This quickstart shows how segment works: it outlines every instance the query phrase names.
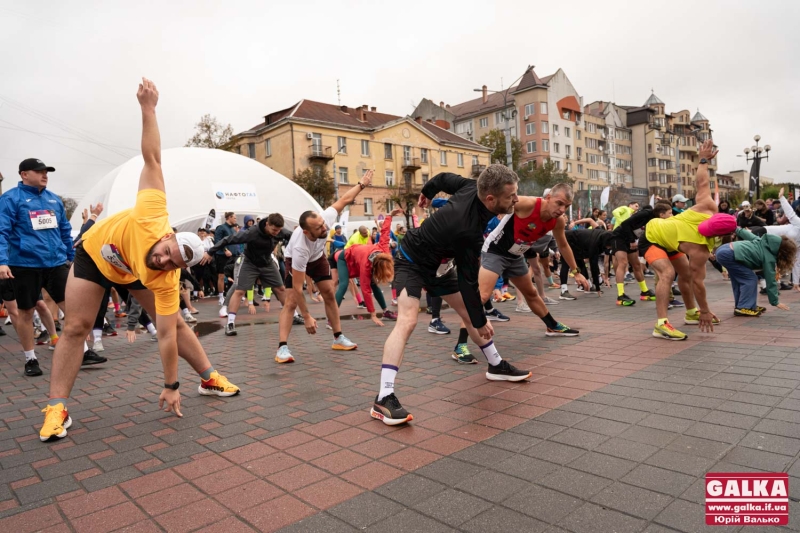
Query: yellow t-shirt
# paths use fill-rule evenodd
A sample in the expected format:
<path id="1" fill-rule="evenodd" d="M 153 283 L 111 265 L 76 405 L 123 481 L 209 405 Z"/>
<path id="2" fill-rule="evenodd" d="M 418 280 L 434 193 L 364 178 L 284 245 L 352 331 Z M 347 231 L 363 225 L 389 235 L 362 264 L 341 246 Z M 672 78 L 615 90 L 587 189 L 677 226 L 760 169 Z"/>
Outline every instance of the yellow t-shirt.
<path id="1" fill-rule="evenodd" d="M 113 283 L 128 284 L 138 281 L 154 293 L 156 310 L 158 315 L 171 315 L 179 310 L 179 290 L 180 274 L 178 270 L 162 271 L 149 269 L 146 265 L 146 257 L 151 248 L 164 236 L 173 233 L 168 218 L 165 192 L 154 189 L 146 189 L 138 192 L 135 207 L 118 213 L 97 223 L 84 234 L 82 240 L 84 248 L 104 276 Z"/>
<path id="2" fill-rule="evenodd" d="M 354 245 L 359 244 L 370 244 L 370 238 L 369 234 L 365 237 L 361 236 L 360 232 L 356 231 L 349 239 L 344 248 L 347 249 Z"/>
<path id="3" fill-rule="evenodd" d="M 705 237 L 699 233 L 698 228 L 699 224 L 710 218 L 710 215 L 700 213 L 690 209 L 677 215 L 665 219 L 655 218 L 648 222 L 646 226 L 646 236 L 649 241 L 671 252 L 677 251 L 681 242 L 695 243 L 707 246 L 710 252 L 714 250 L 715 239 L 711 237 Z"/>
<path id="4" fill-rule="evenodd" d="M 615 209 L 612 213 L 614 220 L 614 230 L 618 227 L 634 213 L 633 209 L 627 206 L 622 206 Z"/>

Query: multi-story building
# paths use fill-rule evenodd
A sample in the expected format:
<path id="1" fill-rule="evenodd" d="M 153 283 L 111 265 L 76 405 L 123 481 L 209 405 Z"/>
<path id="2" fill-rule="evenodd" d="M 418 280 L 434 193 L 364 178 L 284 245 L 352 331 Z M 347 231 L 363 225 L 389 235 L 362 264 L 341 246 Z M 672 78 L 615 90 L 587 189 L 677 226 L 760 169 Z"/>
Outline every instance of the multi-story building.
<path id="1" fill-rule="evenodd" d="M 335 162 L 339 194 L 344 194 L 369 168 L 375 171 L 373 186 L 362 193 L 351 208 L 351 217 L 371 217 L 394 208 L 387 200 L 397 187 L 409 189 L 421 187 L 427 180 L 440 172 L 449 171 L 466 176 L 477 175 L 489 162 L 489 149 L 448 131 L 450 124 L 440 119 L 436 122 L 382 113 L 365 105 L 355 108 L 302 100 L 291 107 L 267 114 L 263 122 L 234 136 L 227 147 L 259 162 L 290 178 L 306 168 L 332 171 Z"/>
<path id="2" fill-rule="evenodd" d="M 734 177 L 730 174 L 717 173 L 716 175 L 717 189 L 720 199 L 729 200 L 733 197 L 738 195 L 742 189 Z"/>
<path id="3" fill-rule="evenodd" d="M 605 129 L 607 136 L 607 142 L 604 153 L 607 157 L 608 175 L 608 185 L 614 185 L 626 187 L 633 187 L 632 146 L 631 130 L 627 126 L 627 114 L 625 109 L 611 102 L 597 101 L 585 106 L 585 114 L 597 117 L 603 117 L 605 121 Z"/>

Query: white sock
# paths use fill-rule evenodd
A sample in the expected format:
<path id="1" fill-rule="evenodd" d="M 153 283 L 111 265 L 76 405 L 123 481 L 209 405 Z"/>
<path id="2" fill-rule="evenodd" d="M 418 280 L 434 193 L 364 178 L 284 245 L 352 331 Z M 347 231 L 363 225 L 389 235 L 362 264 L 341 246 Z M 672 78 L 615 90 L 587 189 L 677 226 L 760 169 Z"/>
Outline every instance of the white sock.
<path id="1" fill-rule="evenodd" d="M 88 351 L 89 350 L 88 345 L 85 340 L 83 344 L 84 352 L 84 353 Z"/>
<path id="2" fill-rule="evenodd" d="M 491 366 L 495 366 L 499 365 L 502 360 L 496 348 L 493 343 L 493 341 L 489 341 L 488 345 L 481 346 L 480 348 L 486 358 L 488 362 Z"/>
<path id="3" fill-rule="evenodd" d="M 379 401 L 394 392 L 394 382 L 398 371 L 398 367 L 384 364 L 381 370 L 381 379 L 380 388 L 377 399 Z"/>
<path id="4" fill-rule="evenodd" d="M 102 339 L 102 330 L 100 329 L 93 329 L 92 333 L 93 333 L 94 342 L 98 342 L 97 341 Z"/>
<path id="5" fill-rule="evenodd" d="M 229 313 L 228 316 L 228 324 L 233 324 L 235 323 L 236 315 L 235 313 Z"/>
<path id="6" fill-rule="evenodd" d="M 766 288 L 766 280 L 764 279 L 760 279 L 759 282 L 759 287 L 762 289 Z"/>
<path id="7" fill-rule="evenodd" d="M 188 309 L 188 308 L 184 309 L 183 308 L 183 313 L 184 317 L 190 317 L 191 315 L 191 314 Z"/>
<path id="8" fill-rule="evenodd" d="M 155 326 L 151 323 L 149 323 L 146 327 L 147 331 L 152 335 L 154 335 L 156 334 L 156 330 Z"/>
<path id="9" fill-rule="evenodd" d="M 24 351 L 25 359 L 26 357 L 26 362 L 34 360 L 38 360 L 37 359 L 34 349 L 29 351 Z"/>
<path id="10" fill-rule="evenodd" d="M 296 310 L 295 309 L 294 316 L 296 317 L 301 316 L 299 312 Z"/>
<path id="11" fill-rule="evenodd" d="M 568 285 L 566 284 L 561 284 L 561 294 L 568 292 Z"/>

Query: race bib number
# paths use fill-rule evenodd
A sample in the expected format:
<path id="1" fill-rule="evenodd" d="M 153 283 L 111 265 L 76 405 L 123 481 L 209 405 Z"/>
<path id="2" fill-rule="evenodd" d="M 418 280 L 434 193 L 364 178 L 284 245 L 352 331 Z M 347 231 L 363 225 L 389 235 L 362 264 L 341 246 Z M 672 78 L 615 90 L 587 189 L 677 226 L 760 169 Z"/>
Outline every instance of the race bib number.
<path id="1" fill-rule="evenodd" d="M 516 255 L 522 256 L 525 252 L 531 248 L 531 244 L 516 243 L 509 248 L 509 253 Z"/>
<path id="2" fill-rule="evenodd" d="M 125 272 L 132 274 L 131 268 L 127 265 L 117 247 L 112 244 L 104 244 L 101 249 L 101 254 L 104 260 L 106 261 L 116 268 Z"/>
<path id="3" fill-rule="evenodd" d="M 29 211 L 32 226 L 34 230 L 57 229 L 58 225 L 56 214 L 54 210 L 38 210 L 34 211 Z"/>

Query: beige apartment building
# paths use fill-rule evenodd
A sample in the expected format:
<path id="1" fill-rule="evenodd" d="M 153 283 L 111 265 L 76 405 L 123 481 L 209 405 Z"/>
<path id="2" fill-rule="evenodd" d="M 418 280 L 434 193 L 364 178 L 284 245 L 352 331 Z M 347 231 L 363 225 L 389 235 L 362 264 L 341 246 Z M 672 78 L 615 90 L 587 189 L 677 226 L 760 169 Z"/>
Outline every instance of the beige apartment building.
<path id="1" fill-rule="evenodd" d="M 370 218 L 389 211 L 395 206 L 386 203 L 394 188 L 417 189 L 438 173 L 447 171 L 466 176 L 477 175 L 489 162 L 489 149 L 449 131 L 450 124 L 441 120 L 435 122 L 381 113 L 376 108 L 365 105 L 357 107 L 339 106 L 307 100 L 302 100 L 291 107 L 267 114 L 262 122 L 250 129 L 236 134 L 227 147 L 261 163 L 289 178 L 308 168 L 325 169 L 337 180 L 340 196 L 356 184 L 368 169 L 374 170 L 373 186 L 361 193 L 350 210 L 351 218 Z"/>

